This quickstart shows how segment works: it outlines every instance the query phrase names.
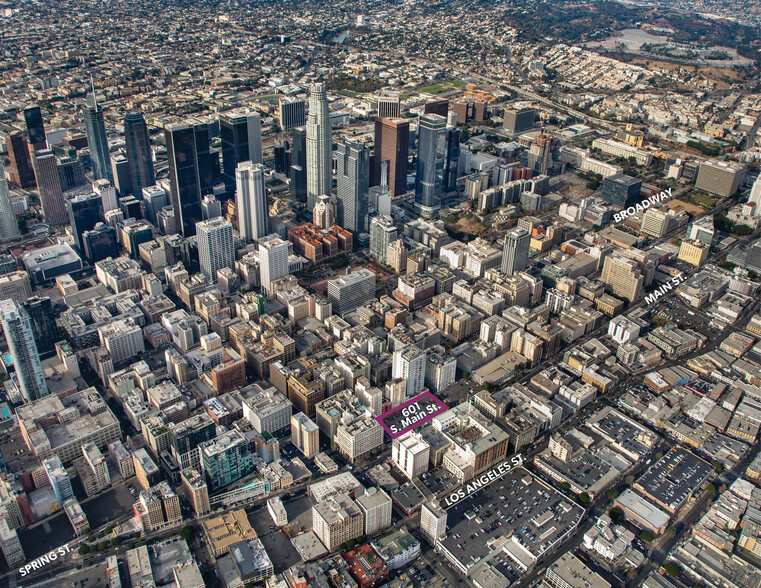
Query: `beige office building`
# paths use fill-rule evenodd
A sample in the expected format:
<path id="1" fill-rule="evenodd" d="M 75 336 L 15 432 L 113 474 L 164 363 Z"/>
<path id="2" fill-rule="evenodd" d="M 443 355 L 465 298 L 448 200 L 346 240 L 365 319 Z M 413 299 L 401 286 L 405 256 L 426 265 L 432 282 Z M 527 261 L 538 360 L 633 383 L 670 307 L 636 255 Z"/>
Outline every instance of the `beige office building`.
<path id="1" fill-rule="evenodd" d="M 182 471 L 181 476 L 182 486 L 188 500 L 192 505 L 196 515 L 203 515 L 210 512 L 210 506 L 208 488 L 202 475 L 196 469 L 190 468 Z"/>
<path id="2" fill-rule="evenodd" d="M 293 444 L 308 458 L 312 458 L 315 454 L 319 452 L 319 427 L 301 411 L 291 417 L 291 439 Z"/>
<path id="3" fill-rule="evenodd" d="M 709 258 L 710 247 L 704 243 L 696 240 L 686 240 L 681 243 L 678 258 L 697 267 L 701 265 Z"/>
<path id="4" fill-rule="evenodd" d="M 631 302 L 638 300 L 642 293 L 644 285 L 644 277 L 641 272 L 638 265 L 635 261 L 615 255 L 610 255 L 605 260 L 601 280 L 606 285 L 606 289 L 613 294 L 620 296 Z"/>
<path id="5" fill-rule="evenodd" d="M 342 544 L 352 539 L 356 539 L 362 536 L 364 532 L 364 515 L 355 502 L 345 492 L 327 498 L 312 507 L 313 530 L 318 537 L 329 551 L 334 551 Z"/>

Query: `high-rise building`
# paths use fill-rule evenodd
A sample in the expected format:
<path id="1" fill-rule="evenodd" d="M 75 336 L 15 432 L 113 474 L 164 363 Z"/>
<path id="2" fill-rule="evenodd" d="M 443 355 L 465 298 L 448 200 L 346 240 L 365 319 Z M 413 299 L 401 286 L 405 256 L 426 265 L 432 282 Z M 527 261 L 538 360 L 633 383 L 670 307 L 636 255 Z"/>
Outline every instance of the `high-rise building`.
<path id="1" fill-rule="evenodd" d="M 530 129 L 534 127 L 536 115 L 536 110 L 532 108 L 525 108 L 521 109 L 511 109 L 505 110 L 503 121 L 503 128 L 510 133 L 519 133 Z"/>
<path id="2" fill-rule="evenodd" d="M 98 223 L 103 221 L 103 213 L 100 195 L 94 194 L 79 195 L 67 199 L 66 203 L 69 220 L 71 227 L 71 232 L 76 245 L 80 252 L 84 252 L 84 246 L 82 236 L 84 232 L 92 230 Z"/>
<path id="3" fill-rule="evenodd" d="M 269 231 L 269 218 L 267 192 L 263 164 L 246 161 L 238 164 L 235 174 L 237 187 L 236 200 L 238 227 L 242 239 L 247 242 L 259 239 L 267 235 Z"/>
<path id="4" fill-rule="evenodd" d="M 610 255 L 605 258 L 601 279 L 611 293 L 622 297 L 631 302 L 638 300 L 642 292 L 644 285 L 644 277 L 637 263 L 633 260 L 617 255 Z"/>
<path id="5" fill-rule="evenodd" d="M 328 298 L 334 312 L 339 315 L 345 314 L 374 299 L 375 295 L 376 275 L 371 271 L 365 268 L 352 272 L 347 269 L 347 273 L 327 282 L 327 290 Z"/>
<path id="6" fill-rule="evenodd" d="M 133 507 L 134 513 L 144 532 L 148 533 L 176 525 L 182 523 L 182 515 L 179 498 L 166 481 L 161 482 L 142 491 Z"/>
<path id="7" fill-rule="evenodd" d="M 638 179 L 622 173 L 619 173 L 605 178 L 602 183 L 602 199 L 623 209 L 627 208 L 634 205 L 639 202 L 642 181 Z"/>
<path id="8" fill-rule="evenodd" d="M 388 245 L 386 259 L 386 263 L 393 268 L 396 272 L 403 273 L 406 271 L 407 263 L 407 252 L 402 239 L 397 239 Z"/>
<path id="9" fill-rule="evenodd" d="M 415 190 L 415 199 L 416 205 L 425 214 L 429 214 L 439 209 L 444 185 L 444 171 L 446 162 L 447 146 L 446 119 L 442 116 L 435 114 L 421 115 L 418 130 L 418 157 Z"/>
<path id="10" fill-rule="evenodd" d="M 304 100 L 286 97 L 281 97 L 279 101 L 279 112 L 280 126 L 282 130 L 289 130 L 295 127 L 303 126 L 306 123 L 305 104 Z"/>
<path id="11" fill-rule="evenodd" d="M 421 536 L 430 544 L 435 546 L 437 542 L 445 537 L 447 526 L 447 515 L 446 511 L 442 509 L 437 500 L 431 500 L 423 503 L 420 520 L 420 526 Z"/>
<path id="12" fill-rule="evenodd" d="M 197 515 L 200 516 L 210 512 L 210 505 L 208 492 L 208 488 L 203 477 L 196 468 L 189 468 L 181 472 L 181 481 L 185 494 Z"/>
<path id="13" fill-rule="evenodd" d="M 392 378 L 403 378 L 406 382 L 406 397 L 410 398 L 423 391 L 425 387 L 426 353 L 415 346 L 411 346 L 404 348 L 399 348 L 394 351 L 392 369 Z"/>
<path id="14" fill-rule="evenodd" d="M 219 153 L 216 149 L 212 149 L 210 142 L 213 131 L 213 122 L 206 119 L 191 119 L 188 123 L 192 125 L 195 137 L 195 144 L 199 182 L 200 189 L 202 195 L 213 193 L 214 187 L 220 175 Z"/>
<path id="15" fill-rule="evenodd" d="M 236 188 L 236 169 L 242 162 L 251 162 L 255 164 L 263 164 L 261 125 L 261 118 L 259 114 L 244 108 L 223 113 L 219 115 L 220 132 L 222 150 L 223 178 L 227 195 L 231 198 Z"/>
<path id="16" fill-rule="evenodd" d="M 56 323 L 55 316 L 53 310 L 51 299 L 46 296 L 33 296 L 28 298 L 22 303 L 29 317 L 34 339 L 38 353 L 43 354 L 53 351 L 56 343 L 60 341 L 62 337 Z"/>
<path id="17" fill-rule="evenodd" d="M 525 270 L 528 264 L 529 249 L 531 237 L 528 231 L 522 228 L 516 228 L 507 232 L 505 238 L 501 266 L 501 272 L 511 277 L 515 273 Z"/>
<path id="18" fill-rule="evenodd" d="M 23 111 L 27 132 L 28 142 L 32 146 L 32 150 L 43 150 L 48 147 L 46 137 L 40 106 L 31 106 L 26 108 Z"/>
<path id="19" fill-rule="evenodd" d="M 125 196 L 135 194 L 139 195 L 139 192 L 135 193 L 132 186 L 132 181 L 130 171 L 129 163 L 126 157 L 122 153 L 118 153 L 111 156 L 110 161 L 111 169 L 115 188 L 120 196 Z"/>
<path id="20" fill-rule="evenodd" d="M 111 479 L 108 468 L 108 465 L 103 455 L 95 443 L 91 442 L 82 445 L 83 456 L 93 474 L 95 482 L 96 492 L 100 492 L 106 488 L 111 484 Z"/>
<path id="21" fill-rule="evenodd" d="M 65 500 L 74 496 L 70 478 L 68 476 L 60 458 L 56 455 L 50 456 L 50 458 L 43 460 L 42 464 L 51 486 L 60 506 Z"/>
<path id="22" fill-rule="evenodd" d="M 319 450 L 319 427 L 301 411 L 291 417 L 291 439 L 293 444 L 308 458 L 312 458 Z"/>
<path id="23" fill-rule="evenodd" d="M 330 551 L 336 550 L 344 543 L 362 536 L 364 532 L 364 518 L 363 513 L 347 493 L 342 493 L 334 496 L 330 496 L 312 506 L 312 512 L 313 528 L 315 533 L 326 548 Z"/>
<path id="24" fill-rule="evenodd" d="M 83 254 L 92 265 L 108 257 L 115 258 L 119 256 L 119 244 L 117 238 L 117 232 L 115 227 L 107 225 L 104 223 L 97 223 L 92 230 L 86 231 L 82 234 L 83 250 Z"/>
<path id="25" fill-rule="evenodd" d="M 35 178 L 30 156 L 29 148 L 26 139 L 21 131 L 15 130 L 6 135 L 6 146 L 10 162 L 11 169 L 10 176 L 11 182 L 22 188 L 27 188 L 35 185 Z"/>
<path id="26" fill-rule="evenodd" d="M 260 281 L 262 290 L 269 295 L 272 282 L 289 274 L 289 266 L 288 262 L 289 248 L 289 243 L 283 240 L 276 234 L 272 234 L 262 238 L 258 241 L 260 272 Z"/>
<path id="27" fill-rule="evenodd" d="M 20 233 L 16 217 L 12 207 L 7 181 L 2 173 L 2 168 L 0 165 L 0 241 L 7 241 L 19 237 Z"/>
<path id="28" fill-rule="evenodd" d="M 338 225 L 356 234 L 367 231 L 367 222 L 369 178 L 369 167 L 370 153 L 368 148 L 360 141 L 352 139 L 347 139 L 338 145 L 336 153 L 337 193 L 337 208 L 336 221 Z"/>
<path id="29" fill-rule="evenodd" d="M 424 115 L 434 114 L 447 118 L 449 107 L 449 102 L 446 98 L 442 100 L 438 100 L 431 102 L 426 103 L 424 107 Z"/>
<path id="30" fill-rule="evenodd" d="M 254 470 L 253 462 L 246 439 L 238 430 L 232 430 L 202 444 L 199 447 L 202 468 L 208 485 L 213 492 L 231 484 L 251 474 Z"/>
<path id="31" fill-rule="evenodd" d="M 365 493 L 357 497 L 356 502 L 364 516 L 365 530 L 365 535 L 370 536 L 378 532 L 391 526 L 392 522 L 392 500 L 380 487 L 366 488 Z"/>
<path id="32" fill-rule="evenodd" d="M 33 165 L 45 222 L 53 226 L 64 225 L 68 223 L 68 217 L 64 198 L 57 167 L 57 160 L 52 151 L 48 150 L 34 152 L 32 158 Z"/>
<path id="33" fill-rule="evenodd" d="M 377 259 L 383 263 L 387 263 L 387 251 L 390 244 L 398 239 L 398 231 L 391 217 L 385 216 L 374 216 L 370 223 L 370 253 Z"/>
<path id="34" fill-rule="evenodd" d="M 392 441 L 392 460 L 403 473 L 411 480 L 418 478 L 428 470 L 430 451 L 430 446 L 423 438 L 421 434 L 410 431 Z"/>
<path id="35" fill-rule="evenodd" d="M 93 172 L 95 179 L 106 179 L 112 183 L 114 182 L 109 152 L 108 139 L 106 132 L 103 109 L 97 104 L 97 100 L 94 92 L 87 97 L 83 110 L 83 113 L 88 144 L 91 156 Z"/>
<path id="36" fill-rule="evenodd" d="M 141 194 L 143 188 L 155 185 L 155 179 L 149 135 L 145 120 L 141 112 L 130 112 L 125 115 L 124 123 L 126 156 L 128 166 L 132 194 Z"/>
<path id="37" fill-rule="evenodd" d="M 542 132 L 541 134 L 535 137 L 526 155 L 527 161 L 527 167 L 540 174 L 548 174 L 554 164 L 554 157 L 557 151 L 558 143 L 557 139 Z"/>
<path id="38" fill-rule="evenodd" d="M 298 202 L 307 202 L 307 188 L 306 129 L 304 126 L 293 128 L 291 153 L 289 173 L 289 192 L 292 199 Z"/>
<path id="39" fill-rule="evenodd" d="M 222 218 L 218 217 L 210 220 L 197 223 L 196 230 L 200 269 L 203 274 L 212 282 L 217 283 L 217 271 L 225 267 L 234 268 L 235 254 L 232 224 Z"/>
<path id="40" fill-rule="evenodd" d="M 313 224 L 322 229 L 328 229 L 335 225 L 336 223 L 335 205 L 328 195 L 321 195 L 318 198 L 313 211 Z"/>
<path id="41" fill-rule="evenodd" d="M 311 86 L 309 102 L 309 113 L 306 126 L 307 193 L 308 210 L 312 210 L 318 196 L 332 193 L 332 150 L 331 125 L 325 84 L 319 83 Z"/>
<path id="42" fill-rule="evenodd" d="M 761 216 L 761 173 L 756 179 L 752 187 L 751 192 L 748 199 L 748 203 L 755 204 L 755 208 L 754 212 L 755 216 Z"/>
<path id="43" fill-rule="evenodd" d="M 195 235 L 196 223 L 202 220 L 201 201 L 201 188 L 196 147 L 196 134 L 193 126 L 189 124 L 174 124 L 166 127 L 165 133 L 169 168 L 170 190 L 170 198 L 175 214 L 178 218 L 178 228 L 184 237 Z"/>
<path id="44" fill-rule="evenodd" d="M 696 187 L 707 192 L 723 197 L 727 197 L 737 192 L 744 176 L 744 168 L 740 164 L 733 162 L 726 162 L 714 160 L 708 160 L 700 164 L 696 181 Z"/>
<path id="45" fill-rule="evenodd" d="M 0 313 L 6 341 L 8 345 L 20 391 L 23 397 L 30 402 L 47 395 L 48 391 L 35 340 L 30 317 L 24 307 L 9 299 L 0 301 Z"/>
<path id="46" fill-rule="evenodd" d="M 157 216 L 159 212 L 163 208 L 169 203 L 166 191 L 158 185 L 151 185 L 142 188 L 142 196 L 145 212 L 145 218 L 152 224 L 157 225 Z"/>
<path id="47" fill-rule="evenodd" d="M 457 113 L 450 112 L 447 119 L 446 134 L 446 158 L 444 170 L 443 188 L 444 192 L 454 192 L 457 188 L 457 182 L 460 154 L 460 137 L 461 133 L 457 126 Z"/>
<path id="48" fill-rule="evenodd" d="M 400 92 L 394 92 L 378 96 L 378 105 L 377 110 L 378 114 L 378 118 L 397 118 L 401 116 Z"/>
<path id="49" fill-rule="evenodd" d="M 92 184 L 93 192 L 101 198 L 101 206 L 104 214 L 112 210 L 120 209 L 116 193 L 116 188 L 107 180 L 97 180 Z"/>
<path id="50" fill-rule="evenodd" d="M 375 142 L 371 185 L 376 186 L 381 183 L 381 166 L 384 161 L 388 164 L 388 187 L 393 198 L 407 192 L 407 179 L 409 148 L 409 121 L 401 118 L 376 118 L 374 140 Z"/>
<path id="51" fill-rule="evenodd" d="M 6 560 L 8 567 L 12 569 L 20 566 L 26 561 L 26 557 L 19 539 L 17 529 L 9 527 L 8 519 L 4 518 L 0 520 L 0 548 Z"/>
<path id="52" fill-rule="evenodd" d="M 203 197 L 201 205 L 203 220 L 209 220 L 223 216 L 222 215 L 222 203 L 212 194 L 208 194 Z"/>

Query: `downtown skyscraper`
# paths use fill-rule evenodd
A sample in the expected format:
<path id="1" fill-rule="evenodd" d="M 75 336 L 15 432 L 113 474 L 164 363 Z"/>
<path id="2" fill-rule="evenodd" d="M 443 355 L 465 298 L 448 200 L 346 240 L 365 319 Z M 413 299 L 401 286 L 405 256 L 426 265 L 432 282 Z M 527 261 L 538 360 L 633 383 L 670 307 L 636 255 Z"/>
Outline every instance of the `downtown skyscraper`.
<path id="1" fill-rule="evenodd" d="M 444 176 L 447 154 L 447 143 L 446 118 L 437 114 L 427 114 L 420 117 L 418 129 L 418 157 L 415 190 L 415 203 L 424 215 L 428 215 L 440 208 L 442 191 L 444 187 Z"/>
<path id="2" fill-rule="evenodd" d="M 47 395 L 48 391 L 35 340 L 30 317 L 24 308 L 10 299 L 0 301 L 0 316 L 6 341 L 8 345 L 21 395 L 28 401 L 33 401 Z"/>
<path id="3" fill-rule="evenodd" d="M 307 202 L 307 183 L 306 138 L 306 127 L 294 127 L 292 134 L 292 142 L 289 175 L 290 184 L 289 189 L 290 196 L 294 201 L 303 202 Z"/>
<path id="4" fill-rule="evenodd" d="M 369 176 L 369 167 L 370 153 L 368 148 L 360 141 L 353 139 L 347 139 L 338 145 L 336 153 L 337 195 L 337 210 L 336 221 L 338 225 L 354 233 L 367 232 Z"/>
<path id="5" fill-rule="evenodd" d="M 521 228 L 516 228 L 506 233 L 503 249 L 501 268 L 502 273 L 511 276 L 516 273 L 526 269 L 528 262 L 529 248 L 531 237 L 527 230 Z"/>
<path id="6" fill-rule="evenodd" d="M 94 92 L 87 97 L 83 112 L 87 139 L 91 157 L 94 176 L 96 180 L 101 179 L 106 179 L 113 184 L 113 175 L 105 126 L 103 109 L 97 104 L 97 100 Z"/>
<path id="7" fill-rule="evenodd" d="M 52 226 L 64 225 L 68 223 L 68 217 L 59 175 L 57 158 L 51 150 L 34 151 L 32 158 L 33 166 L 43 211 L 43 216 L 46 223 Z"/>
<path id="8" fill-rule="evenodd" d="M 398 118 L 376 118 L 374 135 L 375 147 L 372 172 L 372 186 L 381 185 L 381 167 L 384 160 L 388 165 L 388 187 L 393 198 L 403 194 L 407 191 L 407 180 L 409 145 L 409 120 Z"/>
<path id="9" fill-rule="evenodd" d="M 20 233 L 15 214 L 14 214 L 10 198 L 7 181 L 0 172 L 0 241 L 7 241 L 19 237 Z"/>
<path id="10" fill-rule="evenodd" d="M 178 230 L 186 237 L 195 235 L 196 223 L 202 220 L 201 197 L 201 189 L 196 148 L 196 133 L 193 125 L 187 124 L 174 124 L 166 127 L 165 135 L 169 168 L 170 192 L 170 200 L 174 209 L 174 213 L 178 219 Z"/>
<path id="11" fill-rule="evenodd" d="M 307 204 L 308 210 L 313 210 L 318 195 L 330 195 L 332 188 L 332 148 L 331 127 L 325 83 L 317 83 L 311 87 L 309 102 L 309 113 L 306 126 L 307 194 Z"/>
<path id="12" fill-rule="evenodd" d="M 15 130 L 6 135 L 6 146 L 11 168 L 10 176 L 11 182 L 22 188 L 27 188 L 35 185 L 35 178 L 28 145 L 26 139 L 21 131 Z"/>
<path id="13" fill-rule="evenodd" d="M 235 254 L 232 224 L 221 217 L 217 217 L 210 220 L 198 222 L 196 228 L 200 270 L 211 282 L 217 283 L 217 270 L 227 267 L 234 270 Z"/>
<path id="14" fill-rule="evenodd" d="M 139 196 L 143 189 L 155 185 L 155 177 L 152 159 L 150 142 L 146 122 L 141 112 L 131 112 L 126 114 L 124 121 L 126 156 L 132 193 Z"/>
<path id="15" fill-rule="evenodd" d="M 222 173 L 226 192 L 228 197 L 232 197 L 236 188 L 236 168 L 240 163 L 249 161 L 255 164 L 263 163 L 261 125 L 261 118 L 259 114 L 247 109 L 237 109 L 219 115 L 221 145 L 222 153 Z"/>
<path id="16" fill-rule="evenodd" d="M 24 109 L 23 114 L 27 131 L 28 143 L 32 146 L 32 150 L 41 150 L 47 148 L 47 141 L 40 106 L 31 106 Z"/>
<path id="17" fill-rule="evenodd" d="M 239 231 L 242 239 L 247 242 L 253 241 L 261 238 L 268 234 L 269 222 L 268 205 L 263 164 L 248 161 L 238 164 L 236 171 L 236 203 Z"/>

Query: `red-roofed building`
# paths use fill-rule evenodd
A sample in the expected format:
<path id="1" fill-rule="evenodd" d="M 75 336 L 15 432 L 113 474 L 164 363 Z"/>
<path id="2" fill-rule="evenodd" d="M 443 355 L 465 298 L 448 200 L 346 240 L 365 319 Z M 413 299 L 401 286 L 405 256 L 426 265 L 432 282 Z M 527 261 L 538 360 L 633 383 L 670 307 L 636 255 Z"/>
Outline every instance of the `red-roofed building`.
<path id="1" fill-rule="evenodd" d="M 375 588 L 385 583 L 389 580 L 389 571 L 385 563 L 377 555 L 372 549 L 369 544 L 359 546 L 355 549 L 342 554 L 342 558 L 346 561 L 349 572 L 354 579 L 358 584 L 360 588 Z"/>

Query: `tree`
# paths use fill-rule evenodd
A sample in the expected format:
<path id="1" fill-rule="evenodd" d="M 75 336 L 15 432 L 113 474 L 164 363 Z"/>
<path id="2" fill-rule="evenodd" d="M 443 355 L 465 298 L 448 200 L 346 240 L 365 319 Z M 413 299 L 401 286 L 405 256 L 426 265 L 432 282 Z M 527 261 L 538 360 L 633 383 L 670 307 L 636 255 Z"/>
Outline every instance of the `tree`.
<path id="1" fill-rule="evenodd" d="M 617 507 L 613 507 L 607 512 L 612 521 L 619 522 L 624 519 L 624 513 L 621 509 Z"/>
<path id="2" fill-rule="evenodd" d="M 118 537 L 113 537 L 110 542 L 112 547 L 116 547 L 120 545 L 121 543 L 121 539 Z"/>
<path id="3" fill-rule="evenodd" d="M 674 526 L 673 525 L 669 525 L 666 530 L 665 533 L 670 537 L 674 537 L 676 534 L 676 530 Z"/>
<path id="4" fill-rule="evenodd" d="M 578 495 L 578 499 L 580 503 L 584 504 L 588 504 L 590 500 L 588 493 L 584 492 L 583 492 Z"/>
<path id="5" fill-rule="evenodd" d="M 79 546 L 78 553 L 81 557 L 90 553 L 90 548 L 87 544 L 83 544 Z"/>
<path id="6" fill-rule="evenodd" d="M 642 530 L 639 536 L 640 540 L 646 543 L 651 543 L 654 539 L 653 533 L 648 530 Z"/>
<path id="7" fill-rule="evenodd" d="M 561 488 L 566 491 L 570 490 L 571 487 L 569 483 L 567 482 L 562 482 L 561 484 Z"/>
<path id="8" fill-rule="evenodd" d="M 745 236 L 750 234 L 753 232 L 753 228 L 747 225 L 741 224 L 740 225 L 736 225 L 732 228 L 731 233 L 740 236 Z"/>
<path id="9" fill-rule="evenodd" d="M 108 545 L 106 541 L 102 541 L 97 544 L 97 549 L 98 551 L 102 551 L 106 549 Z"/>
<path id="10" fill-rule="evenodd" d="M 706 486 L 706 492 L 709 494 L 715 494 L 716 492 L 716 488 L 714 484 L 709 482 Z"/>
<path id="11" fill-rule="evenodd" d="M 609 499 L 611 500 L 615 500 L 619 495 L 618 489 L 612 488 L 608 490 L 607 490 L 606 494 Z"/>
<path id="12" fill-rule="evenodd" d="M 681 570 L 680 566 L 672 562 L 667 562 L 663 567 L 664 571 L 669 575 L 676 577 L 680 576 Z"/>
<path id="13" fill-rule="evenodd" d="M 191 525 L 186 525 L 182 527 L 178 535 L 188 543 L 192 542 L 195 534 L 195 530 Z"/>

